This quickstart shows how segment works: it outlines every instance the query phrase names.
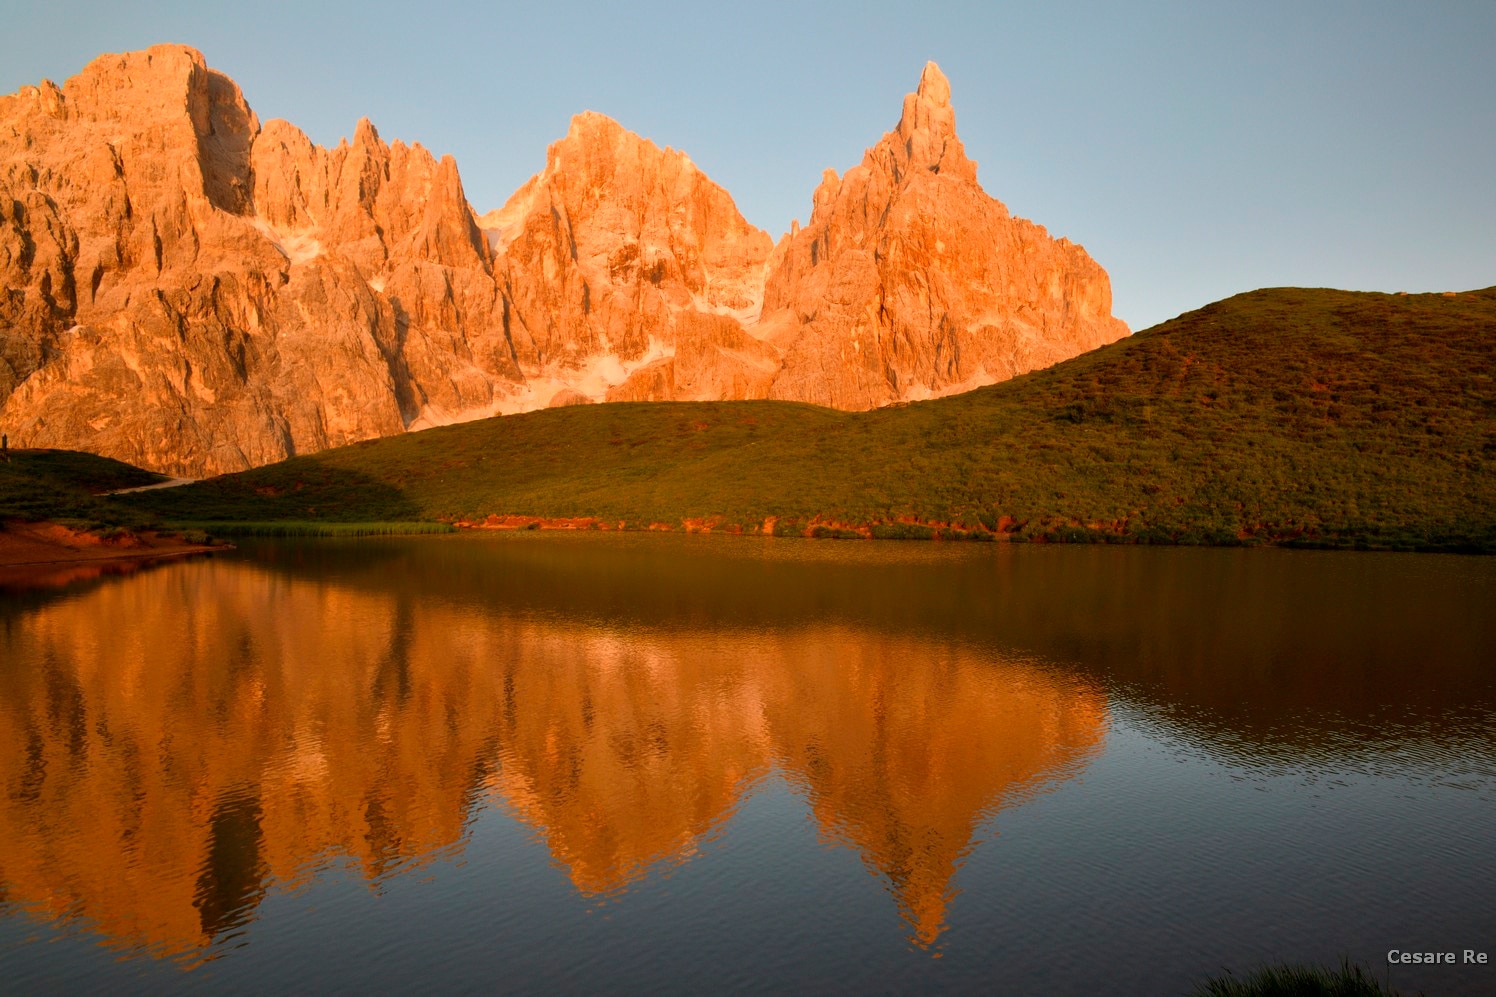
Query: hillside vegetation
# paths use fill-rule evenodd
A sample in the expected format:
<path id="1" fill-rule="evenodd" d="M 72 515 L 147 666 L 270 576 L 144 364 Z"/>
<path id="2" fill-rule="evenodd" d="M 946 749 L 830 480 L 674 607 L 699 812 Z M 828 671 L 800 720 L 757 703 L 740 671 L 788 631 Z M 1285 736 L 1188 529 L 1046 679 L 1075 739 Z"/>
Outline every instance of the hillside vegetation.
<path id="1" fill-rule="evenodd" d="M 64 520 L 88 527 L 127 525 L 144 525 L 155 518 L 144 511 L 101 497 L 103 493 L 117 489 L 149 485 L 164 480 L 164 476 L 118 461 L 85 453 L 57 450 L 10 450 L 0 462 L 0 522 L 9 519 L 32 520 Z"/>
<path id="2" fill-rule="evenodd" d="M 1451 295 L 1398 295 L 1313 289 L 1270 289 L 1234 296 L 1044 371 L 962 395 L 859 414 L 781 402 L 637 403 L 577 406 L 468 423 L 362 443 L 188 486 L 121 497 L 130 507 L 177 521 L 410 521 L 572 520 L 612 528 L 700 528 L 819 535 L 928 536 L 1121 542 L 1276 543 L 1406 549 L 1496 551 L 1496 288 Z"/>

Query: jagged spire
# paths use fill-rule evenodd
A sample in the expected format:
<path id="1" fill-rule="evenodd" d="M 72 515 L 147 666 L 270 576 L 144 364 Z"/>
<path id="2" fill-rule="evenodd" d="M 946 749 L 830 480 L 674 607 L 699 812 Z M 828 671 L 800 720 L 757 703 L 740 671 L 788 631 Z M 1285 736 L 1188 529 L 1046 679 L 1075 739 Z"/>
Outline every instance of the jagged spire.
<path id="1" fill-rule="evenodd" d="M 950 101 L 950 88 L 949 81 L 934 61 L 928 61 L 923 69 L 917 91 L 917 96 L 928 99 L 939 105 L 948 105 Z"/>
<path id="2" fill-rule="evenodd" d="M 952 175 L 976 181 L 976 165 L 966 157 L 963 146 L 956 133 L 954 110 L 950 104 L 950 84 L 935 62 L 929 61 L 923 69 L 917 91 L 906 96 L 897 132 L 903 146 L 903 173 L 923 169 L 946 175 Z"/>
<path id="3" fill-rule="evenodd" d="M 360 118 L 356 126 L 353 142 L 355 146 L 375 147 L 382 143 L 376 128 L 368 117 L 364 116 Z"/>

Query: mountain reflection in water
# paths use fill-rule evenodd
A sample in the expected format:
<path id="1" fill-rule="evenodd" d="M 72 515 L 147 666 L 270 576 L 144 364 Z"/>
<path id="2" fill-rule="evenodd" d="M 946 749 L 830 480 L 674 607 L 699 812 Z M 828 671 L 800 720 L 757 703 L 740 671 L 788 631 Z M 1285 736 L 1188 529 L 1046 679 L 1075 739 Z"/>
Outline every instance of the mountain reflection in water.
<path id="1" fill-rule="evenodd" d="M 1096 681 L 957 639 L 853 625 L 829 605 L 771 620 L 704 612 L 755 598 L 755 574 L 672 577 L 663 565 L 591 564 L 590 582 L 524 556 L 492 563 L 450 544 L 435 564 L 394 554 L 399 544 L 330 557 L 315 546 L 271 546 L 252 559 L 173 565 L 0 616 L 6 667 L 0 671 L 0 899 L 48 919 L 91 925 L 117 947 L 191 962 L 212 955 L 244 929 L 269 888 L 294 889 L 327 865 L 352 862 L 370 883 L 459 849 L 475 810 L 496 803 L 534 828 L 582 895 L 617 894 L 655 866 L 687 861 L 765 774 L 777 770 L 806 795 L 823 839 L 852 847 L 886 881 L 915 942 L 928 947 L 942 933 L 954 875 L 981 824 L 995 812 L 1073 775 L 1100 749 L 1108 723 L 1107 698 Z M 639 596 L 620 617 L 612 611 L 632 587 Z"/>
<path id="2" fill-rule="evenodd" d="M 1475 944 L 1493 931 L 1490 842 L 1496 831 L 1496 559 L 1275 551 L 821 542 L 702 536 L 577 534 L 254 543 L 214 559 L 0 594 L 0 977 L 21 990 L 493 990 L 1187 993 L 1206 973 L 1273 960 L 1376 963 L 1392 945 Z M 1394 969 L 1391 983 L 1407 992 L 1489 992 L 1485 967 Z"/>

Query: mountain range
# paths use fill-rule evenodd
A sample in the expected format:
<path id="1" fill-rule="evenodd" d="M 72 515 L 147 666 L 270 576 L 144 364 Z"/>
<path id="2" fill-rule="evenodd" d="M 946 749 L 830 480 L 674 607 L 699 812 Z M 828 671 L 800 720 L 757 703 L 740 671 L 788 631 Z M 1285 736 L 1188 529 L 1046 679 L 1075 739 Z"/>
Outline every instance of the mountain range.
<path id="1" fill-rule="evenodd" d="M 236 84 L 184 45 L 100 57 L 61 87 L 47 81 L 0 98 L 0 418 L 13 446 L 82 449 L 169 474 L 197 476 L 240 470 L 362 440 L 489 416 L 599 401 L 785 399 L 856 411 L 957 393 L 1048 366 L 1128 335 L 1112 313 L 1108 274 L 1078 246 L 1012 214 L 984 191 L 957 135 L 947 78 L 930 62 L 893 128 L 842 175 L 828 169 L 814 193 L 811 215 L 777 241 L 742 218 L 730 196 L 680 152 L 659 147 L 599 113 L 579 113 L 538 172 L 499 209 L 479 215 L 466 198 L 456 162 L 415 144 L 387 143 L 366 119 L 337 147 L 322 148 L 287 121 L 260 122 Z"/>

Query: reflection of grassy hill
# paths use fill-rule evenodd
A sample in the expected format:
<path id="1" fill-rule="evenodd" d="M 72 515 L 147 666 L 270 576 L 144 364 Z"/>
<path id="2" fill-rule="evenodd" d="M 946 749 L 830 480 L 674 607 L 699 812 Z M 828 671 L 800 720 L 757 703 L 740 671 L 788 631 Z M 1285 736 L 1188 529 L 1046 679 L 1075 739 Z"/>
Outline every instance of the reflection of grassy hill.
<path id="1" fill-rule="evenodd" d="M 1396 295 L 1296 289 L 1263 290 L 1233 297 L 1050 369 L 961 396 L 856 415 L 790 403 L 649 403 L 575 407 L 470 423 L 358 444 L 183 488 L 132 496 L 130 503 L 177 520 L 367 520 L 589 517 L 636 527 L 698 519 L 753 532 L 774 517 L 778 533 L 855 527 L 881 535 L 929 535 L 923 524 L 1023 538 L 1204 542 L 1294 542 L 1332 545 L 1496 550 L 1496 386 L 1496 288 L 1456 295 Z"/>

